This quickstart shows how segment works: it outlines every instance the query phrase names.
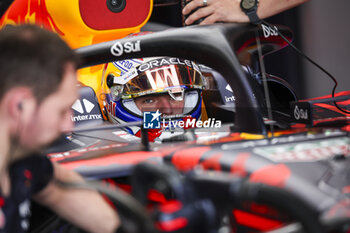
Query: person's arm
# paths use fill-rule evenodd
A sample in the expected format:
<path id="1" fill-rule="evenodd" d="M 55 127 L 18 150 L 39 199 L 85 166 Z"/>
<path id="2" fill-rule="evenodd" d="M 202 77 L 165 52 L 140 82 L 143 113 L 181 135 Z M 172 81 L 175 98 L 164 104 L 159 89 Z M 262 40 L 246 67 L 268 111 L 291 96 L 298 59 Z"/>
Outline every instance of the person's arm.
<path id="1" fill-rule="evenodd" d="M 116 230 L 121 223 L 117 214 L 97 192 L 89 190 L 77 189 L 66 189 L 62 188 L 53 181 L 54 179 L 67 182 L 79 182 L 83 181 L 82 177 L 72 171 L 63 168 L 57 164 L 54 163 L 54 178 L 45 188 L 32 198 L 39 203 L 48 207 L 59 215 L 75 225 L 89 232 L 102 233 L 109 233 L 116 232 Z"/>
<path id="2" fill-rule="evenodd" d="M 203 0 L 185 0 L 189 3 L 183 8 L 183 14 L 186 15 L 193 11 L 195 8 L 201 7 L 189 16 L 185 22 L 186 25 L 189 25 L 199 19 L 204 18 L 204 20 L 199 24 L 211 24 L 217 22 L 233 22 L 242 23 L 249 22 L 248 16 L 241 10 L 240 5 L 240 0 L 207 0 L 207 6 L 203 7 Z M 309 0 L 260 0 L 257 12 L 258 17 L 262 19 L 266 18 L 284 11 L 294 7 Z"/>

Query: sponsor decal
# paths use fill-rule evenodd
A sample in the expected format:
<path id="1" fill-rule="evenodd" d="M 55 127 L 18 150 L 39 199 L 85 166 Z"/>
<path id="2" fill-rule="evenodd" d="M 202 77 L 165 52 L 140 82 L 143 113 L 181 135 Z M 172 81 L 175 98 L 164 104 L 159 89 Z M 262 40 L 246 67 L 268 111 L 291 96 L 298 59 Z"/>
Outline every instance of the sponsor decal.
<path id="1" fill-rule="evenodd" d="M 102 119 L 102 116 L 99 114 L 92 114 L 90 115 L 86 115 L 72 116 L 71 119 L 73 122 L 78 121 L 94 120 L 98 120 Z"/>
<path id="2" fill-rule="evenodd" d="M 235 97 L 233 96 L 227 97 L 229 96 L 225 96 L 225 101 L 228 102 L 234 102 L 235 101 Z"/>
<path id="3" fill-rule="evenodd" d="M 113 83 L 116 84 L 123 85 L 130 81 L 132 79 L 138 76 L 138 72 L 135 70 L 131 70 L 126 73 L 125 73 L 119 77 L 114 77 Z"/>
<path id="4" fill-rule="evenodd" d="M 72 116 L 71 115 L 71 119 L 74 123 L 76 121 L 95 120 L 102 119 L 102 116 L 99 114 L 89 114 L 94 108 L 95 106 L 93 103 L 86 99 L 83 99 L 82 101 L 78 99 L 78 100 L 74 101 L 76 102 L 72 105 L 72 109 L 79 113 L 79 114 L 84 114 L 84 115 Z M 83 104 L 85 108 L 85 110 L 84 111 Z M 86 114 L 83 113 L 88 113 Z"/>
<path id="5" fill-rule="evenodd" d="M 230 85 L 228 83 L 227 86 L 224 88 L 227 90 L 232 93 L 233 93 L 233 91 Z"/>
<path id="6" fill-rule="evenodd" d="M 308 124 L 311 125 L 312 125 L 312 113 L 311 104 L 307 102 L 292 102 L 290 105 L 290 113 L 292 117 L 293 117 L 295 122 Z"/>
<path id="7" fill-rule="evenodd" d="M 172 58 L 164 57 L 166 58 L 161 58 L 149 60 L 149 61 L 142 64 L 142 60 L 138 59 L 119 61 L 113 63 L 121 72 L 120 77 L 115 77 L 113 81 L 116 84 L 121 84 L 121 85 L 125 84 L 132 79 L 142 73 L 146 72 L 146 75 L 149 75 L 154 72 L 158 73 L 161 69 L 156 69 L 151 72 L 152 69 L 165 66 L 169 67 L 169 71 L 165 69 L 161 71 L 169 73 L 163 75 L 172 78 L 170 79 L 178 78 L 174 65 L 185 65 L 195 70 L 200 73 L 201 72 L 198 66 L 193 62 L 189 60 L 177 58 Z M 150 80 L 151 83 L 156 81 Z"/>
<path id="8" fill-rule="evenodd" d="M 307 109 L 303 109 L 301 108 L 299 109 L 298 105 L 295 105 L 294 112 L 294 116 L 296 120 L 305 119 L 303 120 L 308 120 L 308 113 Z"/>
<path id="9" fill-rule="evenodd" d="M 138 72 L 141 73 L 147 70 L 159 67 L 171 65 L 185 65 L 195 69 L 195 70 L 199 71 L 199 69 L 196 65 L 196 67 L 191 66 L 194 64 L 189 60 L 177 58 L 160 58 L 162 59 L 158 59 L 152 60 L 141 65 L 137 67 Z"/>
<path id="10" fill-rule="evenodd" d="M 111 54 L 117 57 L 121 56 L 125 53 L 137 52 L 141 51 L 140 40 L 138 40 L 134 42 L 126 42 L 122 44 L 121 42 L 116 42 L 111 48 Z"/>
<path id="11" fill-rule="evenodd" d="M 121 77 L 122 76 L 127 73 L 135 67 L 141 64 L 143 59 L 128 59 L 126 60 L 121 60 L 114 62 L 113 61 L 113 65 L 119 69 L 121 73 Z"/>
<path id="12" fill-rule="evenodd" d="M 273 28 L 265 25 L 263 24 L 261 24 L 263 31 L 264 37 L 267 38 L 271 36 L 278 36 L 278 30 L 276 26 L 273 26 Z"/>
<path id="13" fill-rule="evenodd" d="M 81 114 L 85 113 L 84 112 L 84 110 L 82 104 L 80 100 L 76 100 L 74 104 L 72 106 L 73 109 Z M 95 105 L 86 99 L 83 99 L 83 102 L 85 106 L 86 112 L 89 113 L 91 112 Z"/>
<path id="14" fill-rule="evenodd" d="M 348 152 L 350 140 L 344 137 L 345 138 L 340 138 L 323 140 L 319 140 L 308 142 L 294 143 L 290 144 L 257 148 L 254 149 L 253 152 L 275 162 L 310 162 L 332 158 L 334 156 L 340 154 L 347 154 Z"/>
<path id="15" fill-rule="evenodd" d="M 235 97 L 234 95 L 228 96 L 225 95 L 224 98 L 225 96 L 225 101 L 226 103 L 230 102 L 234 102 L 235 101 Z M 232 93 L 233 93 L 233 91 L 230 85 L 228 83 L 225 88 L 226 90 Z"/>

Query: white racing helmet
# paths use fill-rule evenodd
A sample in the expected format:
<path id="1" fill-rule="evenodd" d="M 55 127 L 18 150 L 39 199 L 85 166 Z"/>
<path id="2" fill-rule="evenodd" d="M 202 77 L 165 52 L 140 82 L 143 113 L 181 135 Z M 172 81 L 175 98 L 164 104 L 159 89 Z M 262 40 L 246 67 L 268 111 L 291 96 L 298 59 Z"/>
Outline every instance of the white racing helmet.
<path id="1" fill-rule="evenodd" d="M 202 102 L 201 91 L 205 86 L 205 81 L 198 66 L 195 62 L 184 59 L 169 57 L 151 57 L 153 58 L 133 59 L 118 61 L 106 64 L 103 72 L 104 78 L 103 88 L 105 96 L 103 103 L 108 120 L 114 123 L 120 123 L 138 121 L 143 120 L 143 112 L 135 103 L 136 98 L 147 96 L 168 95 L 175 101 L 182 101 L 184 102 L 181 114 L 162 116 L 163 118 L 180 119 L 184 117 L 190 117 L 198 120 L 201 115 L 201 106 Z M 129 133 L 137 133 L 131 128 Z"/>

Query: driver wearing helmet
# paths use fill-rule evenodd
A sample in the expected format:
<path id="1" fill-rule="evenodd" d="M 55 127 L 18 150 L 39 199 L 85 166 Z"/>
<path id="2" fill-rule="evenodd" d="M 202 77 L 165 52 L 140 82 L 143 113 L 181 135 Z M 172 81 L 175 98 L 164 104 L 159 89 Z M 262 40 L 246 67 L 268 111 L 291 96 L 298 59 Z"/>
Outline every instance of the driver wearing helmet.
<path id="1" fill-rule="evenodd" d="M 104 114 L 110 122 L 119 124 L 127 122 L 142 121 L 144 112 L 158 112 L 163 120 L 161 128 L 159 129 L 150 130 L 149 136 L 150 140 L 161 140 L 165 130 L 169 128 L 169 122 L 173 120 L 200 119 L 202 103 L 201 91 L 205 85 L 201 72 L 197 64 L 191 60 L 169 57 L 151 57 L 153 58 L 134 59 L 118 61 L 106 64 L 103 71 L 104 79 L 103 88 L 106 98 L 103 99 Z M 138 127 L 128 127 L 127 130 L 132 134 L 139 136 L 140 132 Z"/>

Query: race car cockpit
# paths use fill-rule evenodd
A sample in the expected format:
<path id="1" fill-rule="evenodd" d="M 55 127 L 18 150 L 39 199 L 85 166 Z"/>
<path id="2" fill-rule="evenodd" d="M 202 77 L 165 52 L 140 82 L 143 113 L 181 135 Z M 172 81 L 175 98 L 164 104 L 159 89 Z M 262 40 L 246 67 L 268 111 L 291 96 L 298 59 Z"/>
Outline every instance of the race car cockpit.
<path id="1" fill-rule="evenodd" d="M 76 49 L 82 60 L 80 76 L 84 76 L 85 68 L 92 72 L 102 67 L 104 71 L 102 82 L 93 81 L 91 87 L 84 83 L 81 87 L 81 98 L 72 106 L 76 115 L 71 116 L 77 127 L 63 136 L 60 141 L 48 150 L 48 157 L 66 168 L 78 172 L 88 180 L 102 181 L 104 185 L 86 184 L 61 184 L 67 188 L 94 188 L 105 194 L 115 204 L 122 219 L 122 230 L 126 232 L 239 232 L 310 232 L 348 232 L 350 220 L 349 181 L 349 137 L 348 116 L 341 113 L 332 104 L 334 97 L 294 103 L 297 98 L 291 87 L 282 80 L 267 74 L 255 65 L 256 60 L 287 45 L 277 32 L 281 33 L 290 41 L 292 37 L 291 31 L 283 26 L 232 24 L 218 24 L 209 26 L 197 26 L 175 29 L 103 42 Z M 141 99 L 149 94 L 166 97 L 166 101 L 174 101 L 181 113 L 197 118 L 196 111 L 200 108 L 202 117 L 220 119 L 222 124 L 217 133 L 213 130 L 201 131 L 200 127 L 181 133 L 186 137 L 171 137 L 158 143 L 152 143 L 148 136 L 152 128 L 147 128 L 155 120 L 161 119 L 161 113 L 155 108 L 144 109 L 150 116 L 141 112 L 147 104 L 154 103 L 155 99 Z M 32 232 L 74 232 L 79 231 L 53 214 L 48 214 L 40 208 L 33 214 Z M 349 92 L 335 97 L 343 106 L 348 107 Z M 140 127 L 140 138 L 126 132 L 122 128 Z M 116 122 L 121 115 L 137 118 L 135 122 Z M 85 13 L 90 26 L 102 26 L 91 20 L 92 16 Z M 206 141 L 194 136 L 194 130 L 206 135 Z M 123 68 L 138 64 L 123 73 L 116 67 Z M 279 128 L 278 132 L 271 131 L 270 125 Z M 102 91 L 96 91 L 95 86 L 103 86 Z M 268 83 L 269 92 L 265 90 L 264 82 Z M 167 114 L 172 116 L 180 113 L 175 111 Z M 61 4 L 65 1 L 54 1 L 50 3 Z M 129 194 L 124 193 L 115 187 L 120 187 Z M 110 8 L 99 8 L 102 13 Z M 149 17 L 148 10 L 143 17 Z M 305 116 L 314 117 L 308 120 Z M 108 122 L 106 117 L 114 123 Z M 186 103 L 187 96 L 190 102 Z"/>

